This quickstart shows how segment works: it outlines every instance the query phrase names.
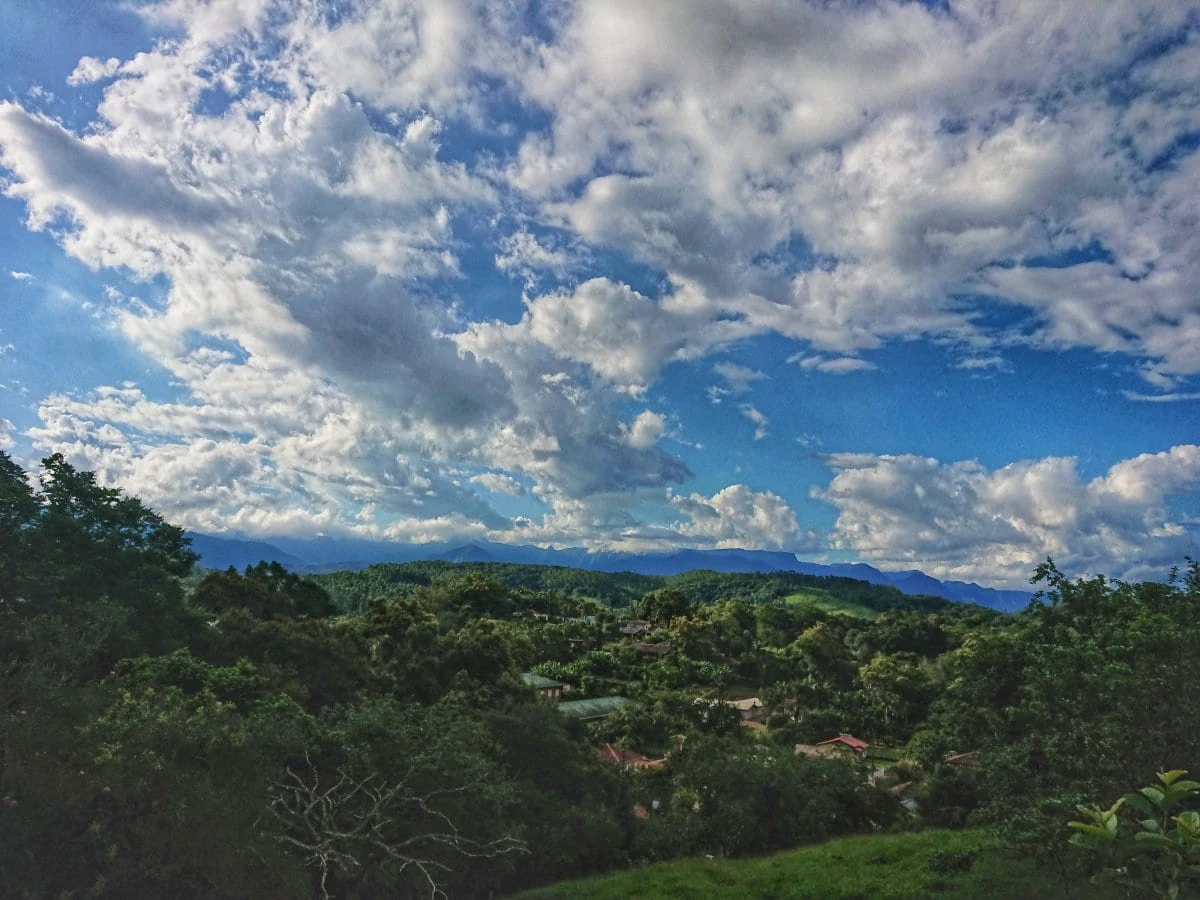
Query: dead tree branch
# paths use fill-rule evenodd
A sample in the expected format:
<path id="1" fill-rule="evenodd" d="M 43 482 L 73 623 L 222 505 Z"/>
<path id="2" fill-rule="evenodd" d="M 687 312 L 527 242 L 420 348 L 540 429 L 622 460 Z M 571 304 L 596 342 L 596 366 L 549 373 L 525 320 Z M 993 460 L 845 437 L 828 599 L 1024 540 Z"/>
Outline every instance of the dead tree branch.
<path id="1" fill-rule="evenodd" d="M 289 768 L 286 777 L 271 786 L 269 809 L 279 827 L 275 838 L 301 853 L 306 863 L 319 871 L 322 896 L 330 899 L 329 880 L 334 873 L 354 876 L 373 852 L 397 862 L 401 873 L 411 873 L 428 889 L 431 900 L 445 899 L 444 877 L 452 868 L 433 852 L 440 847 L 462 857 L 489 858 L 515 852 L 528 852 L 527 842 L 508 835 L 486 842 L 465 836 L 447 814 L 432 804 L 440 798 L 469 792 L 478 781 L 418 793 L 410 787 L 411 771 L 392 785 L 376 775 L 358 779 L 339 768 L 336 779 L 326 785 L 311 760 L 306 755 L 307 773 L 299 774 Z"/>

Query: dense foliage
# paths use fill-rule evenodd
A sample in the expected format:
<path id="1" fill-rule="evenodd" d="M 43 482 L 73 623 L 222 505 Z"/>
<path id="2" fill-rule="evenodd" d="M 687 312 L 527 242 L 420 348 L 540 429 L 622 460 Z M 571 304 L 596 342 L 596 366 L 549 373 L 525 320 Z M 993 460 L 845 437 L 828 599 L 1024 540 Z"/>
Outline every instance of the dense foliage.
<path id="1" fill-rule="evenodd" d="M 1200 759 L 1200 706 L 1190 682 L 1200 663 L 1200 571 L 1195 564 L 1166 585 L 1066 579 L 1049 563 L 1037 573 L 1047 590 L 1044 600 L 1015 617 L 840 579 L 698 572 L 666 579 L 527 566 L 411 564 L 303 579 L 274 564 L 200 574 L 182 533 L 136 501 L 52 456 L 36 483 L 0 452 L 0 881 L 7 895 L 29 897 L 487 896 L 591 872 L 688 855 L 743 856 L 858 831 L 991 823 L 1010 843 L 1085 869 L 1086 858 L 1061 856 L 1074 809 Z M 572 719 L 525 684 L 523 671 L 565 683 L 572 699 L 620 695 L 630 701 L 601 721 Z M 809 746 L 846 732 L 872 745 L 833 759 Z"/>

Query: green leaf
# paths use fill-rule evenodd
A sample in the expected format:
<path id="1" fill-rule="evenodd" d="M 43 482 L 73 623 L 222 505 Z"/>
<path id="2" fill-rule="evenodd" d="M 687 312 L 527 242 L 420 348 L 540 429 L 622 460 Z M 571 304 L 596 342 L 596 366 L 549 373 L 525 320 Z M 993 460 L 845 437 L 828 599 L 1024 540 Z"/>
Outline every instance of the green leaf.
<path id="1" fill-rule="evenodd" d="M 1077 822 L 1072 822 L 1069 827 L 1082 834 L 1087 835 L 1100 840 L 1113 840 L 1113 834 L 1104 826 L 1093 825 Z"/>
<path id="2" fill-rule="evenodd" d="M 1157 807 L 1161 807 L 1164 797 L 1164 793 L 1156 788 L 1150 787 L 1140 789 L 1140 793 L 1150 800 Z"/>
<path id="3" fill-rule="evenodd" d="M 1170 786 L 1180 778 L 1187 774 L 1187 770 L 1178 769 L 1163 773 L 1158 773 L 1159 780 L 1165 785 Z"/>
<path id="4" fill-rule="evenodd" d="M 1135 841 L 1166 849 L 1174 849 L 1175 845 L 1170 839 L 1160 834 L 1155 834 L 1147 832 L 1140 832 L 1134 835 Z"/>
<path id="5" fill-rule="evenodd" d="M 1125 799 L 1129 806 L 1138 811 L 1148 815 L 1154 815 L 1155 809 L 1145 797 L 1139 793 L 1131 793 L 1125 795 Z"/>
<path id="6" fill-rule="evenodd" d="M 1148 832 L 1158 834 L 1162 834 L 1162 829 L 1159 823 L 1156 819 L 1151 818 L 1149 819 L 1141 820 L 1139 824 Z"/>

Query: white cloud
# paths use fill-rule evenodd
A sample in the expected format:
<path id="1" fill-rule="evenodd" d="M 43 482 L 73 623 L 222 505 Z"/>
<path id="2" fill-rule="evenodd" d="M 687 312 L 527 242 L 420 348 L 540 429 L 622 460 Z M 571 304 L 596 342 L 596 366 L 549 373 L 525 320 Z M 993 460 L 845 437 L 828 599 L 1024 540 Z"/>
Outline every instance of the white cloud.
<path id="1" fill-rule="evenodd" d="M 0 102 L 0 163 L 5 193 L 25 204 L 30 228 L 49 230 L 78 261 L 169 285 L 161 303 L 108 296 L 101 314 L 173 377 L 179 400 L 157 404 L 129 386 L 44 398 L 36 441 L 88 461 L 157 502 L 176 478 L 196 488 L 182 513 L 191 524 L 230 515 L 249 531 L 313 524 L 419 535 L 507 528 L 476 494 L 453 483 L 463 470 L 519 479 L 553 510 L 530 534 L 563 535 L 573 526 L 590 540 L 658 540 L 637 512 L 690 475 L 684 461 L 661 448 L 667 420 L 649 409 L 627 422 L 620 403 L 646 396 L 667 367 L 771 330 L 804 343 L 800 366 L 836 374 L 872 368 L 859 354 L 891 339 L 932 337 L 970 348 L 967 368 L 990 369 L 998 342 L 1085 346 L 1132 355 L 1163 398 L 1188 398 L 1180 377 L 1200 370 L 1200 239 L 1195 228 L 1200 155 L 1166 157 L 1200 123 L 1200 44 L 1170 41 L 1189 12 L 1176 2 L 1013 4 L 966 0 L 947 9 L 884 0 L 873 4 L 764 3 L 613 0 L 558 8 L 527 29 L 537 10 L 476 0 L 352 0 L 334 14 L 307 0 L 167 0 L 138 6 L 151 27 L 172 37 L 127 60 L 83 58 L 68 79 L 75 86 L 107 79 L 93 121 L 77 132 L 18 103 Z M 525 279 L 526 307 L 518 322 L 473 321 L 471 265 L 481 258 Z M 987 294 L 1030 311 L 1019 331 L 985 324 L 976 299 Z M 744 393 L 756 370 L 719 363 L 717 392 Z M 1095 245 L 1104 259 L 1052 269 L 1032 261 Z M 482 230 L 500 239 L 472 260 L 464 237 Z M 587 278 L 610 258 L 639 276 Z M 479 152 L 442 144 L 462 134 L 486 137 Z M 763 440 L 768 418 L 748 403 L 740 409 Z M 1114 105 L 1113 78 L 1131 99 Z"/>
<path id="2" fill-rule="evenodd" d="M 544 241 L 523 228 L 500 241 L 500 253 L 495 256 L 496 267 L 503 272 L 520 275 L 529 287 L 533 287 L 542 273 L 549 273 L 561 280 L 578 265 L 577 253 L 563 248 L 548 240 Z"/>
<path id="3" fill-rule="evenodd" d="M 1194 323 L 1200 308 L 1185 288 L 1197 278 L 1195 155 L 1170 166 L 1147 167 L 1200 124 L 1200 95 L 1183 74 L 1200 67 L 1200 43 L 1186 40 L 1158 58 L 1155 49 L 1174 43 L 1189 19 L 1175 2 L 1108 4 L 1102 16 L 1085 0 L 1054 5 L 963 2 L 943 10 L 920 4 L 708 3 L 700 16 L 689 2 L 628 2 L 578 5 L 553 23 L 552 37 L 523 59 L 520 86 L 552 116 L 546 131 L 529 135 L 508 174 L 512 184 L 545 202 L 548 219 L 566 222 L 590 242 L 616 247 L 696 288 L 749 329 L 772 330 L 841 353 L 877 346 L 890 338 L 935 335 L 985 344 L 1001 336 L 1048 345 L 1080 345 L 1158 359 L 1173 373 L 1200 372 Z M 1042 319 L 1034 333 L 983 326 L 968 298 L 987 294 L 1030 306 Z M 1093 244 L 1104 246 L 1115 259 L 1090 276 L 1086 264 L 1050 270 L 1021 262 Z M 779 248 L 799 235 L 819 257 L 815 268 L 789 258 Z M 1107 88 L 1115 74 L 1127 72 L 1134 99 L 1125 108 Z"/>
<path id="4" fill-rule="evenodd" d="M 657 301 L 649 298 L 627 286 L 604 278 L 593 278 L 570 290 L 560 290 L 526 300 L 526 314 L 517 325 L 483 324 L 473 325 L 458 339 L 461 346 L 475 351 L 484 343 L 537 344 L 566 362 L 585 365 L 593 376 L 628 394 L 640 395 L 656 380 L 663 367 L 674 360 L 694 358 L 742 334 L 736 323 L 712 322 L 710 309 L 704 299 L 685 287 Z"/>
<path id="5" fill-rule="evenodd" d="M 739 407 L 742 416 L 755 425 L 754 440 L 759 441 L 765 439 L 769 433 L 769 421 L 768 417 L 755 407 L 749 404 L 744 404 Z"/>
<path id="6" fill-rule="evenodd" d="M 1150 395 L 1126 390 L 1121 393 L 1125 398 L 1132 401 L 1157 403 L 1172 402 L 1183 402 L 1200 400 L 1200 392 L 1176 392 Z"/>
<path id="7" fill-rule="evenodd" d="M 796 354 L 788 358 L 787 362 L 798 364 L 801 369 L 820 371 L 829 374 L 847 374 L 853 372 L 877 370 L 876 365 L 868 361 L 855 357 L 839 357 L 831 358 L 819 355 L 805 356 L 801 354 Z"/>
<path id="8" fill-rule="evenodd" d="M 674 495 L 670 498 L 672 506 L 688 518 L 675 526 L 678 534 L 696 541 L 699 545 L 721 548 L 813 550 L 818 540 L 815 531 L 802 534 L 794 511 L 781 497 L 770 491 L 757 492 L 740 483 L 723 488 L 709 498 L 695 492 L 688 496 Z"/>
<path id="9" fill-rule="evenodd" d="M 518 480 L 507 474 L 487 472 L 473 476 L 469 479 L 471 483 L 479 484 L 492 493 L 516 496 L 526 496 L 526 487 Z"/>
<path id="10" fill-rule="evenodd" d="M 956 368 L 973 371 L 981 371 L 992 370 L 1005 371 L 1009 368 L 1007 361 L 999 355 L 988 355 L 984 356 L 970 356 L 961 360 L 956 364 Z"/>
<path id="11" fill-rule="evenodd" d="M 11 271 L 10 274 L 13 279 L 20 281 L 29 281 L 34 279 L 34 276 L 30 273 L 19 271 Z"/>
<path id="12" fill-rule="evenodd" d="M 947 463 L 915 456 L 835 455 L 828 458 L 836 474 L 826 489 L 815 494 L 838 509 L 833 546 L 854 552 L 888 569 L 918 568 L 937 577 L 989 581 L 1019 586 L 1027 582 L 1037 564 L 1049 554 L 1067 573 L 1106 574 L 1116 577 L 1158 577 L 1187 554 L 1196 552 L 1197 534 L 1184 523 L 1173 521 L 1165 502 L 1170 495 L 1200 489 L 1200 446 L 1182 445 L 1161 453 L 1145 454 L 1117 463 L 1103 476 L 1084 481 L 1072 458 L 1057 457 L 1014 463 L 991 472 L 975 462 Z"/>
<path id="13" fill-rule="evenodd" d="M 655 445 L 666 432 L 666 420 L 664 416 L 649 410 L 644 410 L 635 419 L 628 431 L 628 441 L 631 446 L 640 449 L 647 449 Z"/>
<path id="14" fill-rule="evenodd" d="M 0 450 L 6 450 L 10 449 L 15 445 L 12 436 L 15 432 L 15 427 L 11 421 L 5 418 L 0 417 Z"/>
<path id="15" fill-rule="evenodd" d="M 94 57 L 84 56 L 67 78 L 67 85 L 74 86 L 89 84 L 112 77 L 119 71 L 121 63 L 118 58 L 110 58 L 103 60 Z"/>
<path id="16" fill-rule="evenodd" d="M 726 382 L 728 392 L 735 395 L 746 393 L 749 389 L 751 384 L 766 377 L 762 372 L 751 368 L 731 363 L 718 363 L 713 366 L 713 370 Z"/>

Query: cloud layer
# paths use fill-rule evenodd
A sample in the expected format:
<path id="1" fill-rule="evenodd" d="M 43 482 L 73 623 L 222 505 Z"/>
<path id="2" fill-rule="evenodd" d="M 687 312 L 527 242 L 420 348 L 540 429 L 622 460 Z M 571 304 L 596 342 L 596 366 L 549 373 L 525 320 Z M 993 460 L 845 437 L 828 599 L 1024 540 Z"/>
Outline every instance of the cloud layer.
<path id="1" fill-rule="evenodd" d="M 796 344 L 790 361 L 816 376 L 884 377 L 870 353 L 894 341 L 930 340 L 958 348 L 964 368 L 1005 372 L 1010 349 L 1079 347 L 1118 355 L 1146 381 L 1132 399 L 1188 402 L 1200 367 L 1200 153 L 1200 23 L 1184 3 L 963 1 L 952 4 L 598 0 L 555 6 L 451 0 L 354 0 L 350 3 L 166 0 L 139 7 L 160 42 L 129 59 L 82 57 L 64 82 L 99 99 L 87 128 L 73 131 L 27 102 L 0 101 L 0 166 L 5 194 L 24 202 L 29 229 L 50 231 L 73 258 L 132 279 L 136 287 L 97 299 L 105 322 L 170 374 L 173 399 L 151 400 L 140 384 L 85 385 L 43 398 L 32 439 L 127 485 L 189 526 L 257 533 L 351 531 L 410 539 L 455 535 L 590 544 L 817 547 L 780 495 L 735 483 L 710 495 L 676 493 L 693 474 L 677 440 L 686 430 L 653 392 L 667 370 L 771 333 Z M 1169 494 L 1196 490 L 1187 446 L 1115 465 L 1106 480 L 1082 482 L 1062 458 L 994 470 L 903 456 L 837 455 L 821 498 L 838 509 L 834 545 L 886 564 L 923 566 L 936 574 L 1007 579 L 1049 551 L 1083 568 L 1165 559 L 1194 533 L 1164 513 Z M 772 388 L 760 369 L 720 359 L 704 366 L 721 380 L 698 385 L 753 442 L 769 442 L 773 428 L 755 393 Z M 477 297 L 482 272 L 520 287 L 520 302 L 488 306 Z M 1158 490 L 1132 488 L 1134 468 L 1162 478 Z M 500 515 L 498 497 L 525 503 L 523 515 Z"/>
<path id="2" fill-rule="evenodd" d="M 1020 585 L 1048 554 L 1066 571 L 1131 578 L 1158 577 L 1196 549 L 1195 534 L 1168 512 L 1167 497 L 1200 489 L 1200 445 L 1180 445 L 1161 453 L 1140 455 L 1112 466 L 1105 475 L 1088 480 L 1079 477 L 1074 459 L 1057 457 L 1014 463 L 991 472 L 976 462 L 945 463 L 915 456 L 834 455 L 829 462 L 837 473 L 821 496 L 838 508 L 834 544 L 891 569 L 918 568 L 939 578 L 978 579 Z"/>

